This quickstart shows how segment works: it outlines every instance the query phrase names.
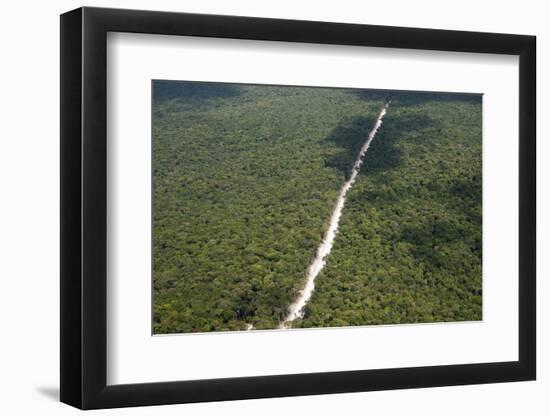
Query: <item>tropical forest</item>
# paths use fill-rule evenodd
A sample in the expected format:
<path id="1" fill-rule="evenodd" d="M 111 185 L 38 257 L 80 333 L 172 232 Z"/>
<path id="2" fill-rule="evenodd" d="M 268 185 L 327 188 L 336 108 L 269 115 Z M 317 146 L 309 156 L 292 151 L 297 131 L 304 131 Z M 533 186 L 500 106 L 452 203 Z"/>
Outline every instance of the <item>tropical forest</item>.
<path id="1" fill-rule="evenodd" d="M 152 80 L 153 260 L 153 334 L 225 331 L 245 331 L 391 324 L 472 321 L 482 320 L 482 95 L 475 94 L 237 84 Z"/>

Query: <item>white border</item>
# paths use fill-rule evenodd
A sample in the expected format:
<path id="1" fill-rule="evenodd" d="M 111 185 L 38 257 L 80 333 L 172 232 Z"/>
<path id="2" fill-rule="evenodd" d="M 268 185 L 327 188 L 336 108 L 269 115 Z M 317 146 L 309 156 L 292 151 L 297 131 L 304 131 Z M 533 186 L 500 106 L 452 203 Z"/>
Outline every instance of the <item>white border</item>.
<path id="1" fill-rule="evenodd" d="M 243 376 L 518 360 L 518 349 L 518 56 L 417 51 L 253 41 L 231 40 L 115 33 L 108 37 L 108 384 L 152 382 Z M 483 287 L 483 322 L 446 324 L 358 327 L 354 328 L 220 333 L 151 337 L 151 226 L 151 192 L 150 91 L 151 79 L 169 79 L 298 85 L 376 88 L 410 90 L 474 92 L 483 93 Z"/>

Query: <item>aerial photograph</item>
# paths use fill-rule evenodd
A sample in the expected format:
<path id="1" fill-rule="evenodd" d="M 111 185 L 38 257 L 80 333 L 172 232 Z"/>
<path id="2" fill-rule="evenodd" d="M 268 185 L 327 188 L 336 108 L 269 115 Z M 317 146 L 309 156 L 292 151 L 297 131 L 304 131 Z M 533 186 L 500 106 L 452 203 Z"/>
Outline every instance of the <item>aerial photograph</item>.
<path id="1" fill-rule="evenodd" d="M 476 321 L 482 320 L 482 94 L 433 92 L 164 80 L 152 80 L 152 331 L 154 335 L 191 333 L 302 329 Z"/>

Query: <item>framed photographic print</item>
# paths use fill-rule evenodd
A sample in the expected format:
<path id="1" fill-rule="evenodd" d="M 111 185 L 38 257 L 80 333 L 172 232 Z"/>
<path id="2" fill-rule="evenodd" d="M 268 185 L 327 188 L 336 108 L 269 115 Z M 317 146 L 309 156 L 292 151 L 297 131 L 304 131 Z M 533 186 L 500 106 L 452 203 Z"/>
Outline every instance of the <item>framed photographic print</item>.
<path id="1" fill-rule="evenodd" d="M 536 376 L 535 257 L 535 38 L 531 36 L 83 7 L 61 15 L 61 401 L 85 409 L 531 380 Z"/>

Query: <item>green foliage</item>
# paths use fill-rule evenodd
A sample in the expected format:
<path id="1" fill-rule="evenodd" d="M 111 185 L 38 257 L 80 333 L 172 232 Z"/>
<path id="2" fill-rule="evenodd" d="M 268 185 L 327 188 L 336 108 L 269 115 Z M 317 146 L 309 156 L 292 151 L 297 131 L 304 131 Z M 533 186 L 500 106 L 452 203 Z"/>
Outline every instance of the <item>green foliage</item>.
<path id="1" fill-rule="evenodd" d="M 407 94 L 395 95 L 382 126 L 370 148 L 357 181 L 348 194 L 337 237 L 324 269 L 316 279 L 316 288 L 305 310 L 305 318 L 293 325 L 299 327 L 413 323 L 470 320 L 482 320 L 481 233 L 482 172 L 481 101 L 477 96 Z"/>
<path id="2" fill-rule="evenodd" d="M 171 333 L 240 330 L 251 324 L 258 329 L 276 328 L 304 283 L 306 272 L 326 229 L 336 198 L 388 92 L 379 91 L 154 81 L 153 98 L 153 292 L 154 333 Z M 316 291 L 307 306 L 305 318 L 294 323 L 293 327 L 334 326 L 481 319 L 481 106 L 478 96 L 401 93 L 395 96 L 380 131 L 367 154 L 362 171 L 348 195 L 335 244 L 325 268 L 316 281 Z"/>
<path id="3" fill-rule="evenodd" d="M 340 187 L 382 103 L 378 100 L 365 101 L 351 94 L 349 90 L 232 85 L 230 89 L 214 89 L 212 84 L 172 83 L 177 92 L 167 92 L 163 81 L 163 92 L 154 103 L 153 115 L 154 187 L 153 261 L 154 305 L 154 333 L 238 330 L 252 324 L 259 329 L 276 327 L 303 284 L 309 261 L 313 258 L 328 221 Z M 345 126 L 346 136 L 344 145 L 332 133 L 340 126 Z M 361 124 L 351 123 L 360 117 Z M 199 95 L 204 86 L 204 96 Z"/>

